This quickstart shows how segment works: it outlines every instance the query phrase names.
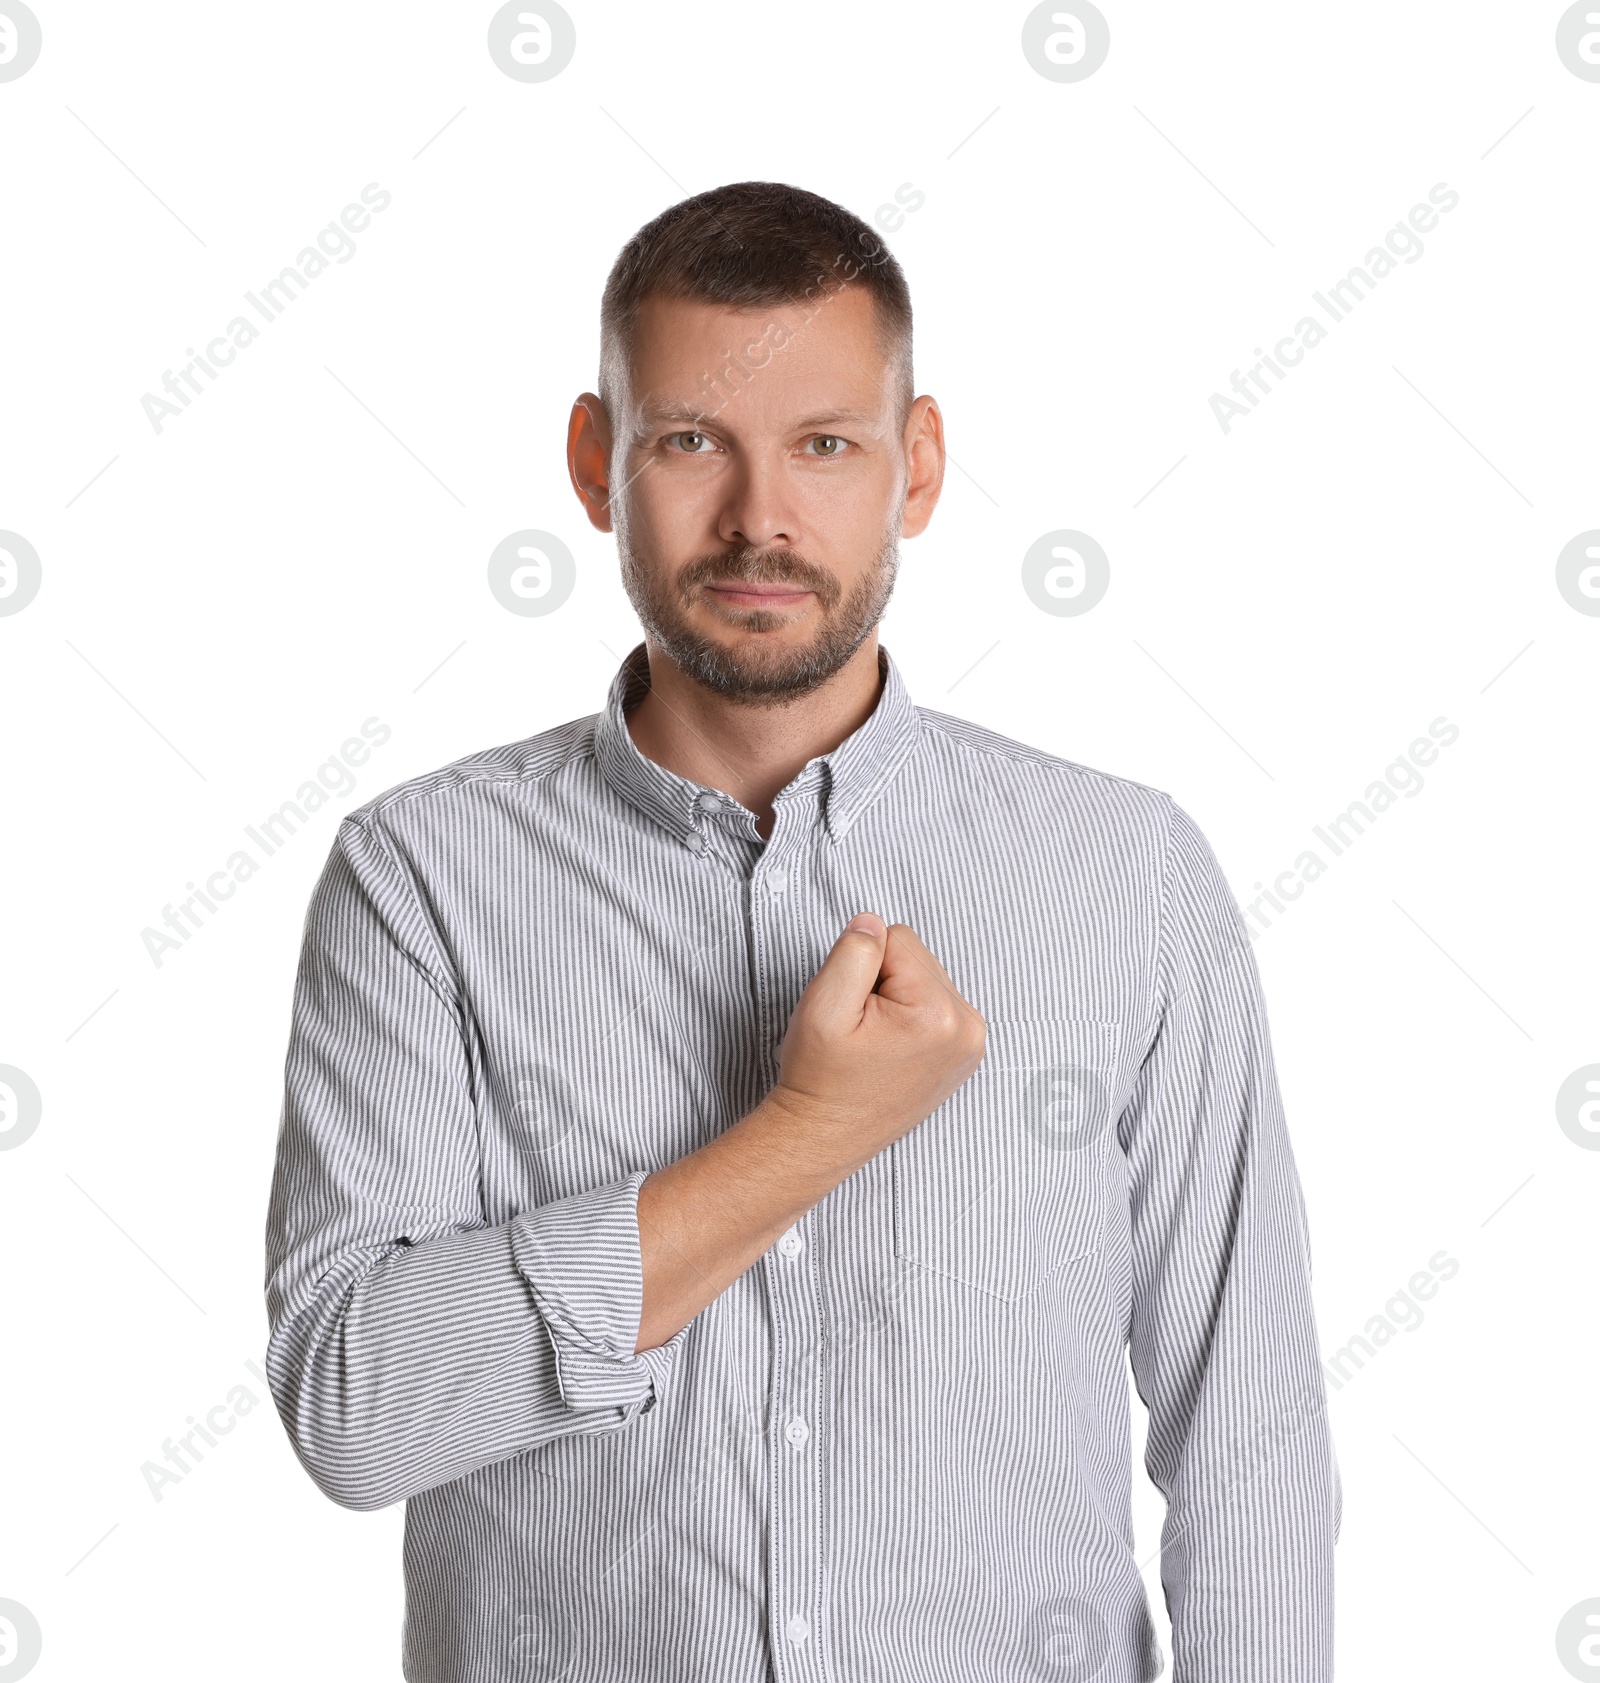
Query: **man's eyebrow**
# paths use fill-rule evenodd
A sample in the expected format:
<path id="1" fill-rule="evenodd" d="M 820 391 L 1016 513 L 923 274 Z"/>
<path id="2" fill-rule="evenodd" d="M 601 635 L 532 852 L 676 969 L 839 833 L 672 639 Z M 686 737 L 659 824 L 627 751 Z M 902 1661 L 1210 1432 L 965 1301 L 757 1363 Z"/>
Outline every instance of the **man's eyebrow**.
<path id="1" fill-rule="evenodd" d="M 805 418 L 793 424 L 798 428 L 808 428 L 839 424 L 870 426 L 875 424 L 876 417 L 855 410 L 842 408 L 824 412 Z"/>
<path id="2" fill-rule="evenodd" d="M 639 422 L 643 427 L 678 421 L 687 425 L 706 425 L 714 423 L 721 406 L 716 410 L 690 404 L 683 405 L 647 403 L 639 411 Z M 838 424 L 875 425 L 875 417 L 856 410 L 840 408 L 805 417 L 790 424 L 791 429 L 798 430 Z"/>
<path id="3" fill-rule="evenodd" d="M 678 421 L 693 424 L 704 424 L 713 418 L 710 410 L 690 404 L 682 405 L 648 403 L 642 407 L 639 416 L 640 424 L 651 425 L 669 421 Z"/>

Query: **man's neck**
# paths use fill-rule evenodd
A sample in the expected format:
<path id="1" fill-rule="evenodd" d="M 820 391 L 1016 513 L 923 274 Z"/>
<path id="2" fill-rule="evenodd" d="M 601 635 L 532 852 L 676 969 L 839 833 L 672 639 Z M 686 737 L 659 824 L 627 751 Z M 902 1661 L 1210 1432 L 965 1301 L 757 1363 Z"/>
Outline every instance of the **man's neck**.
<path id="1" fill-rule="evenodd" d="M 774 822 L 773 799 L 810 760 L 837 747 L 872 715 L 882 691 L 875 630 L 840 670 L 810 693 L 778 706 L 753 706 L 712 692 L 688 676 L 647 637 L 651 688 L 627 716 L 628 730 L 640 752 L 677 775 L 728 793 L 757 815 L 759 834 L 770 837 Z"/>

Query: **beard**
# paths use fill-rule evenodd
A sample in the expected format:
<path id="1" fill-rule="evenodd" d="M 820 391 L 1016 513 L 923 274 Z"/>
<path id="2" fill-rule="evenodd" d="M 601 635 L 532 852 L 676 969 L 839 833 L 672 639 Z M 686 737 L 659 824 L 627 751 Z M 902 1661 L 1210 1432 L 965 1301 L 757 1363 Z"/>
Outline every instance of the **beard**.
<path id="1" fill-rule="evenodd" d="M 761 551 L 745 544 L 726 552 L 698 557 L 670 578 L 633 548 L 623 521 L 615 527 L 624 586 L 644 630 L 684 674 L 712 692 L 755 707 L 774 707 L 815 690 L 844 666 L 882 618 L 897 575 L 901 514 L 897 509 L 872 565 L 846 596 L 835 576 L 792 549 Z M 822 622 L 805 647 L 787 647 L 758 635 L 785 625 L 792 610 L 722 608 L 744 632 L 757 634 L 730 648 L 692 629 L 688 617 L 704 586 L 713 583 L 781 583 L 814 592 Z"/>

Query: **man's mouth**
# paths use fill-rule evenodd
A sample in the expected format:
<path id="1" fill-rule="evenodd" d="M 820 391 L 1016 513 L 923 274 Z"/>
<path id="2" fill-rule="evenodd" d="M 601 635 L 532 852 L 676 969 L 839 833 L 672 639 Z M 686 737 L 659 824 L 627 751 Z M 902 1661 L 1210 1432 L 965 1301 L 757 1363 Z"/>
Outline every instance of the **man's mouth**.
<path id="1" fill-rule="evenodd" d="M 705 586 L 728 605 L 747 608 L 780 607 L 795 605 L 811 594 L 810 590 L 790 584 L 772 583 L 752 583 L 740 581 L 718 581 Z"/>

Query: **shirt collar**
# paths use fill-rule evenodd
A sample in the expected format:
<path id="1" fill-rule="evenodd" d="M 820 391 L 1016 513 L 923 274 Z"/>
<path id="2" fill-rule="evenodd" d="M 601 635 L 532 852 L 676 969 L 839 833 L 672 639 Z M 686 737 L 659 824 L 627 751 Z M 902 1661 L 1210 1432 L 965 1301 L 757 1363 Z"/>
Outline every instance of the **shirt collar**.
<path id="1" fill-rule="evenodd" d="M 675 774 L 641 752 L 627 728 L 626 713 L 650 687 L 646 645 L 642 640 L 624 657 L 611 682 L 605 707 L 595 718 L 594 753 L 602 776 L 619 795 L 692 848 L 700 841 L 698 826 L 712 810 L 744 811 L 732 796 Z M 880 642 L 877 652 L 882 687 L 874 712 L 833 750 L 810 760 L 780 794 L 821 782 L 822 810 L 829 837 L 836 844 L 906 762 L 920 735 L 920 718 L 893 659 Z"/>

